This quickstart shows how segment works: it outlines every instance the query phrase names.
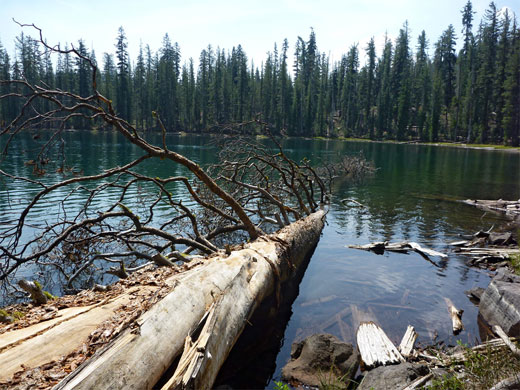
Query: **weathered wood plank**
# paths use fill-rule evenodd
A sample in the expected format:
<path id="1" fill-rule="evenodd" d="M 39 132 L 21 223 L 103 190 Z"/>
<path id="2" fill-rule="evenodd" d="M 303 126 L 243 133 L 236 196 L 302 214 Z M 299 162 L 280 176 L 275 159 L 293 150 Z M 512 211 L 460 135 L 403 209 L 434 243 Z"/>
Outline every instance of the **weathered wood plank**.
<path id="1" fill-rule="evenodd" d="M 373 367 L 397 363 L 406 361 L 401 354 L 385 333 L 379 326 L 372 322 L 362 322 L 357 331 L 357 345 L 360 352 L 361 358 L 366 367 Z"/>

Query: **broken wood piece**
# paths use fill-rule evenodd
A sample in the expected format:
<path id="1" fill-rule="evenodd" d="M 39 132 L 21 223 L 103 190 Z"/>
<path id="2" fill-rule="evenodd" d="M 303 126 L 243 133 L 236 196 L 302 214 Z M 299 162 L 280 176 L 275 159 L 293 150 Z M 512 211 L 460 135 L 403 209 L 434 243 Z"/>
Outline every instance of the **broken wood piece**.
<path id="1" fill-rule="evenodd" d="M 417 243 L 413 242 L 409 242 L 405 241 L 396 243 L 389 243 L 387 241 L 383 242 L 376 242 L 363 245 L 350 245 L 346 246 L 349 248 L 373 251 L 376 253 L 381 254 L 386 250 L 387 251 L 405 253 L 409 251 L 414 251 L 420 254 L 428 260 L 428 255 L 437 257 L 446 258 L 447 256 L 446 254 L 423 247 Z"/>
<path id="2" fill-rule="evenodd" d="M 450 299 L 445 297 L 445 301 L 452 321 L 452 324 L 453 334 L 456 335 L 461 332 L 464 328 L 461 318 L 464 311 L 464 310 L 456 308 L 453 303 Z"/>
<path id="3" fill-rule="evenodd" d="M 345 198 L 347 199 L 342 199 L 340 202 L 345 205 L 346 205 L 347 202 L 353 203 L 358 207 L 366 208 L 366 206 L 355 200 L 350 198 Z"/>
<path id="4" fill-rule="evenodd" d="M 360 352 L 361 358 L 366 367 L 372 368 L 377 366 L 405 362 L 405 360 L 401 354 L 385 333 L 379 326 L 372 322 L 362 322 L 357 331 L 357 345 Z"/>
<path id="5" fill-rule="evenodd" d="M 509 337 L 499 325 L 496 325 L 492 327 L 493 332 L 498 335 L 509 348 L 512 352 L 515 355 L 520 357 L 520 351 L 512 341 L 511 341 Z"/>
<path id="6" fill-rule="evenodd" d="M 213 358 L 207 349 L 208 343 L 214 329 L 216 317 L 215 314 L 218 303 L 213 303 L 197 327 L 191 334 L 186 337 L 183 352 L 174 374 L 162 388 L 161 390 L 171 390 L 179 388 L 185 389 L 189 388 L 193 388 L 193 381 L 197 376 L 204 360 Z M 198 331 L 201 326 L 200 333 Z"/>
<path id="7" fill-rule="evenodd" d="M 468 240 L 458 240 L 460 241 L 455 241 L 448 243 L 448 245 L 453 246 L 464 246 L 471 242 Z"/>
<path id="8" fill-rule="evenodd" d="M 494 350 L 506 346 L 505 342 L 500 338 L 494 338 L 496 339 L 489 340 L 479 345 L 477 345 L 471 348 L 471 351 L 475 352 L 479 352 L 489 350 Z M 457 363 L 463 362 L 467 360 L 467 353 L 464 351 L 458 352 L 448 356 L 448 364 Z M 508 338 L 512 341 L 516 341 L 516 338 Z"/>
<path id="9" fill-rule="evenodd" d="M 18 283 L 19 286 L 28 293 L 29 293 L 33 302 L 39 305 L 47 303 L 48 297 L 46 296 L 39 283 L 22 279 Z"/>
<path id="10" fill-rule="evenodd" d="M 402 390 L 413 390 L 418 388 L 422 388 L 423 385 L 427 382 L 433 377 L 433 373 L 430 373 L 422 377 L 418 378 L 411 383 L 406 387 Z"/>
<path id="11" fill-rule="evenodd" d="M 416 339 L 417 339 L 418 335 L 413 326 L 409 325 L 408 325 L 407 329 L 403 337 L 399 346 L 399 351 L 401 352 L 402 356 L 406 358 L 410 356 L 413 350 Z"/>
<path id="12" fill-rule="evenodd" d="M 420 253 L 423 253 L 427 255 L 440 257 L 443 258 L 447 258 L 447 255 L 445 254 L 431 249 L 425 248 L 414 242 L 408 242 L 408 245 L 416 251 Z"/>

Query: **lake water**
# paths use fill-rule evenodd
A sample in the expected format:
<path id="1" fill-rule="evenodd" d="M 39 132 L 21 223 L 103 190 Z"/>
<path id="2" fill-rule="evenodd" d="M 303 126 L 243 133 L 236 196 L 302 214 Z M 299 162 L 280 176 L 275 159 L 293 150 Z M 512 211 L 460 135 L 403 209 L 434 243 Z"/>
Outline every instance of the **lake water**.
<path id="1" fill-rule="evenodd" d="M 289 358 L 291 343 L 313 333 L 328 332 L 350 342 L 355 342 L 355 325 L 360 313 L 366 313 L 378 322 L 395 343 L 399 342 L 408 324 L 413 325 L 419 334 L 418 342 L 426 344 L 439 340 L 452 345 L 458 340 L 471 345 L 480 339 L 477 317 L 478 311 L 463 292 L 475 286 L 486 287 L 491 276 L 488 271 L 467 267 L 463 257 L 453 253 L 447 243 L 458 239 L 462 235 L 503 223 L 501 217 L 472 208 L 457 201 L 468 198 L 489 199 L 520 199 L 520 152 L 461 149 L 434 146 L 295 139 L 283 141 L 287 152 L 297 159 L 305 156 L 315 162 L 318 158 L 336 160 L 345 155 L 364 155 L 378 170 L 358 184 L 342 180 L 337 182 L 325 229 L 300 285 L 299 294 L 292 306 L 292 314 L 285 328 L 272 379 L 278 381 L 281 368 Z M 67 132 L 64 137 L 67 149 L 67 163 L 89 175 L 116 165 L 121 165 L 140 155 L 137 149 L 113 133 Z M 448 259 L 432 258 L 434 264 L 426 261 L 418 254 L 378 254 L 347 248 L 348 244 L 364 244 L 376 241 L 404 241 L 415 241 L 422 245 L 448 254 Z M 215 153 L 209 136 L 168 136 L 169 147 L 202 164 L 212 163 Z M 0 183 L 0 223 L 6 223 L 37 191 L 25 183 Z M 32 157 L 31 152 L 41 140 L 28 137 L 12 145 L 10 159 L 1 162 L 1 169 L 19 174 L 29 173 L 32 168 L 23 164 Z M 458 308 L 464 309 L 463 320 L 466 329 L 457 336 L 453 336 L 445 298 L 451 299 Z M 153 176 L 171 176 L 185 173 L 181 168 L 169 163 L 146 164 L 141 170 Z M 52 208 L 59 198 L 59 194 L 54 198 L 50 197 L 29 218 L 34 221 L 53 217 L 57 211 Z M 339 200 L 351 198 L 366 206 L 362 208 L 345 205 Z M 59 180 L 58 175 L 48 175 L 40 179 L 49 182 Z M 71 207 L 81 199 L 77 197 L 68 201 Z"/>

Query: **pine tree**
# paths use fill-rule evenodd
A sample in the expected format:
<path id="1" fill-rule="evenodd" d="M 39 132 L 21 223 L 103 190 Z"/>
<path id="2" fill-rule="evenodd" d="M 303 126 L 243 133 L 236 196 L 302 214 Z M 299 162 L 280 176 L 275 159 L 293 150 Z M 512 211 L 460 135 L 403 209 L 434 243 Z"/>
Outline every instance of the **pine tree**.
<path id="1" fill-rule="evenodd" d="M 431 65 L 427 54 L 428 42 L 424 29 L 418 38 L 418 43 L 417 48 L 412 91 L 412 104 L 415 108 L 416 117 L 411 121 L 417 126 L 417 137 L 421 140 L 425 140 L 427 135 L 425 130 L 427 115 L 430 109 L 431 87 L 432 78 L 431 77 Z"/>
<path id="2" fill-rule="evenodd" d="M 485 13 L 485 23 L 482 25 L 480 33 L 479 58 L 479 65 L 476 83 L 478 104 L 476 105 L 477 109 L 476 113 L 477 117 L 475 118 L 479 125 L 479 133 L 478 138 L 480 142 L 484 143 L 488 142 L 491 116 L 493 105 L 492 99 L 496 64 L 496 57 L 498 30 L 496 5 L 492 1 Z"/>
<path id="3" fill-rule="evenodd" d="M 392 52 L 392 42 L 385 36 L 385 43 L 382 57 L 379 62 L 377 70 L 377 78 L 378 90 L 377 107 L 378 105 L 377 117 L 376 138 L 381 139 L 386 134 L 388 135 L 391 131 L 390 125 L 391 117 L 391 74 Z"/>
<path id="4" fill-rule="evenodd" d="M 503 127 L 504 93 L 504 87 L 506 76 L 506 69 L 510 52 L 511 35 L 510 28 L 511 19 L 509 15 L 507 8 L 500 24 L 500 36 L 497 47 L 497 56 L 496 73 L 494 79 L 494 111 L 496 115 L 495 121 L 496 125 L 492 134 L 492 138 L 495 143 L 503 142 L 504 132 Z"/>
<path id="5" fill-rule="evenodd" d="M 143 52 L 142 43 L 141 43 L 139 48 L 139 52 L 133 75 L 134 106 L 133 110 L 137 128 L 144 129 L 144 120 L 146 113 L 144 107 L 146 103 L 146 98 L 145 77 L 146 71 Z"/>
<path id="6" fill-rule="evenodd" d="M 475 13 L 472 9 L 472 2 L 469 0 L 462 11 L 462 19 L 464 39 L 464 45 L 459 55 L 458 60 L 459 73 L 457 90 L 459 90 L 461 95 L 460 99 L 462 108 L 462 120 L 458 122 L 464 131 L 465 129 L 467 142 L 471 142 L 473 136 L 473 123 L 475 116 L 474 93 L 476 81 L 476 52 L 474 36 L 472 30 L 473 14 Z"/>
<path id="7" fill-rule="evenodd" d="M 345 70 L 341 96 L 341 108 L 343 120 L 347 136 L 351 135 L 356 129 L 358 110 L 357 88 L 358 80 L 359 57 L 357 44 L 351 46 L 344 60 L 345 66 Z"/>
<path id="8" fill-rule="evenodd" d="M 131 101 L 130 78 L 130 63 L 127 48 L 128 45 L 123 27 L 119 27 L 116 42 L 116 57 L 117 61 L 116 66 L 116 108 L 119 115 L 128 121 L 131 121 Z"/>
<path id="9" fill-rule="evenodd" d="M 503 117 L 502 122 L 504 130 L 504 143 L 508 143 L 513 146 L 520 146 L 520 29 L 516 29 L 516 23 L 514 23 L 511 41 L 511 50 L 506 69 L 506 77 L 503 88 L 503 96 L 504 106 L 502 110 Z"/>
<path id="10" fill-rule="evenodd" d="M 399 34 L 396 44 L 395 53 L 392 66 L 392 91 L 397 97 L 397 104 L 394 104 L 392 110 L 392 116 L 396 124 L 396 133 L 395 135 L 398 140 L 402 140 L 406 138 L 410 115 L 411 93 L 411 61 L 409 45 L 408 23 L 406 22 Z"/>
<path id="11" fill-rule="evenodd" d="M 364 112 L 364 124 L 365 130 L 368 130 L 368 135 L 371 140 L 374 136 L 374 117 L 372 108 L 375 103 L 374 99 L 376 58 L 375 45 L 374 38 L 372 37 L 369 42 L 366 48 L 366 54 L 368 58 L 366 68 L 366 80 L 364 93 L 365 97 Z"/>

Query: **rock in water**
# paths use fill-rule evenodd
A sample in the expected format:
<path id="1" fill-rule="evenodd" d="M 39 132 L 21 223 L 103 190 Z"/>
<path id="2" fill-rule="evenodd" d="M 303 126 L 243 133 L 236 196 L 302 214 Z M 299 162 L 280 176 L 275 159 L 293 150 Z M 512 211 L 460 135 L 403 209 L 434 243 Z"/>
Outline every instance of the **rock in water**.
<path id="1" fill-rule="evenodd" d="M 482 295 L 479 307 L 479 311 L 482 316 L 491 326 L 498 325 L 511 337 L 516 337 L 520 336 L 520 276 L 514 275 L 504 270 L 500 269 L 487 288 Z"/>
<path id="2" fill-rule="evenodd" d="M 390 390 L 401 390 L 418 378 L 428 374 L 428 370 L 427 366 L 408 363 L 402 363 L 397 365 L 381 366 L 371 370 L 366 374 L 357 390 L 381 389 Z"/>
<path id="3" fill-rule="evenodd" d="M 343 342 L 334 336 L 329 334 L 318 334 L 307 337 L 304 341 L 293 343 L 291 353 L 291 361 L 282 368 L 282 380 L 289 382 L 297 382 L 312 386 L 319 386 L 321 381 L 326 381 L 329 383 L 332 379 L 327 377 L 332 372 L 336 378 L 344 377 L 345 381 L 354 377 L 357 370 L 359 362 L 359 354 L 350 343 Z"/>

